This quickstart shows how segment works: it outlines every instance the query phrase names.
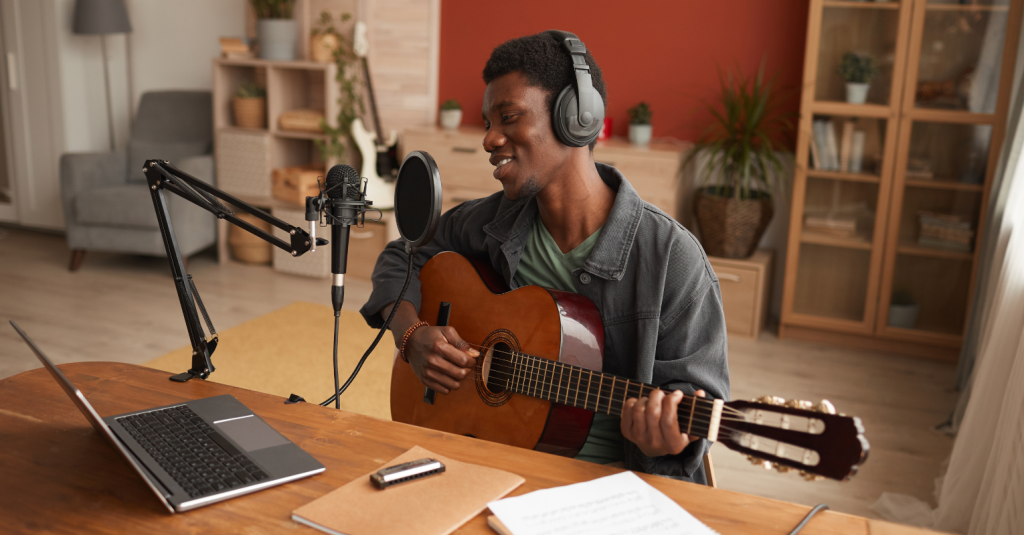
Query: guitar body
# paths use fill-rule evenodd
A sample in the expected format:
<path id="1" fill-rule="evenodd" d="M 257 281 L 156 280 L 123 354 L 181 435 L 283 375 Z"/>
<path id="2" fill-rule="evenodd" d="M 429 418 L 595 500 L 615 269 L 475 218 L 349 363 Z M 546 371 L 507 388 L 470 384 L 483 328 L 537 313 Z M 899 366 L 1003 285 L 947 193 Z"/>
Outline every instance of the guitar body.
<path id="1" fill-rule="evenodd" d="M 366 129 L 361 118 L 355 118 L 351 126 L 352 137 L 362 156 L 361 177 L 367 178 L 367 198 L 373 201 L 373 207 L 377 209 L 389 209 L 394 207 L 395 181 L 389 177 L 381 177 L 377 171 L 378 154 L 377 149 L 377 136 Z M 388 141 L 388 145 L 397 145 L 397 134 L 392 132 Z"/>
<path id="2" fill-rule="evenodd" d="M 594 304 L 580 295 L 532 286 L 505 292 L 503 280 L 486 264 L 473 262 L 455 253 L 446 252 L 437 255 L 421 269 L 422 297 L 420 318 L 436 326 L 442 301 L 451 304 L 449 322 L 462 338 L 480 350 L 475 372 L 462 381 L 460 388 L 447 395 L 435 394 L 432 403 L 425 401 L 425 388 L 408 363 L 396 358 L 392 374 L 391 393 L 392 418 L 396 421 L 525 448 L 572 456 L 576 454 L 587 438 L 594 412 L 507 391 L 503 388 L 501 370 L 489 369 L 488 352 L 517 351 L 597 371 L 602 369 L 603 329 L 599 314 Z"/>

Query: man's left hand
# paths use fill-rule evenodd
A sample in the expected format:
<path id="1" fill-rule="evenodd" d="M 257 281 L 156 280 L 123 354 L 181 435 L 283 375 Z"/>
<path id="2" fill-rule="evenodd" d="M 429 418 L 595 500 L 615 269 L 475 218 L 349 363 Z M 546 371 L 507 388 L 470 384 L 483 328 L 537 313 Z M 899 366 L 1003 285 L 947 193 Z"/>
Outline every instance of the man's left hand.
<path id="1" fill-rule="evenodd" d="M 681 453 L 691 441 L 688 435 L 680 432 L 677 412 L 680 402 L 684 399 L 684 395 L 680 390 L 667 394 L 661 390 L 654 390 L 649 397 L 626 399 L 621 418 L 621 430 L 624 437 L 637 445 L 646 456 L 653 457 Z M 696 396 L 705 397 L 705 390 L 697 390 Z"/>

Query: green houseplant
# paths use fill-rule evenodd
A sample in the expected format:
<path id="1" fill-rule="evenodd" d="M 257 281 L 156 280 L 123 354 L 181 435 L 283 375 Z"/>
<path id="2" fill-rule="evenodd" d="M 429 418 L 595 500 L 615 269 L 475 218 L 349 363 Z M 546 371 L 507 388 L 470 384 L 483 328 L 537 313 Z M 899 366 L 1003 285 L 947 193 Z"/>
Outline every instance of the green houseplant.
<path id="1" fill-rule="evenodd" d="M 352 68 L 358 58 L 353 48 L 352 40 L 341 33 L 334 25 L 333 18 L 328 11 L 321 12 L 318 28 L 313 29 L 313 35 L 332 36 L 334 45 L 330 50 L 333 60 L 337 67 L 335 77 L 340 89 L 338 103 L 337 127 L 332 127 L 325 119 L 321 123 L 321 128 L 328 140 L 314 140 L 325 162 L 332 157 L 340 161 L 344 160 L 353 121 L 364 113 L 364 103 L 358 92 L 359 80 L 356 73 L 358 69 Z M 343 13 L 339 18 L 341 23 L 347 22 L 352 16 L 348 13 Z"/>
<path id="2" fill-rule="evenodd" d="M 257 18 L 257 40 L 259 44 L 259 53 L 261 58 L 277 60 L 294 60 L 296 56 L 296 46 L 297 28 L 292 16 L 296 0 L 249 0 Z"/>
<path id="3" fill-rule="evenodd" d="M 440 123 L 443 128 L 453 130 L 458 128 L 461 122 L 462 114 L 462 110 L 460 105 L 455 99 L 448 99 L 440 106 Z"/>
<path id="4" fill-rule="evenodd" d="M 846 98 L 848 103 L 855 104 L 861 104 L 865 103 L 871 80 L 876 76 L 878 71 L 871 57 L 866 55 L 862 56 L 852 52 L 845 52 L 842 58 L 836 72 L 846 83 Z"/>
<path id="5" fill-rule="evenodd" d="M 737 69 L 732 75 L 719 72 L 721 94 L 717 105 L 708 103 L 708 108 L 715 120 L 700 138 L 683 163 L 684 168 L 692 162 L 698 163 L 695 182 L 698 187 L 694 200 L 695 215 L 701 230 L 702 243 L 708 255 L 732 258 L 747 258 L 753 253 L 773 214 L 772 194 L 784 194 L 784 165 L 779 153 L 785 153 L 783 141 L 792 131 L 792 125 L 786 116 L 777 112 L 779 96 L 775 90 L 777 75 L 765 80 L 765 65 L 763 60 L 756 76 L 750 79 Z"/>
<path id="6" fill-rule="evenodd" d="M 651 119 L 652 115 L 649 104 L 642 102 L 627 110 L 630 119 L 629 132 L 629 138 L 632 144 L 639 146 L 647 146 L 650 141 L 652 133 Z"/>

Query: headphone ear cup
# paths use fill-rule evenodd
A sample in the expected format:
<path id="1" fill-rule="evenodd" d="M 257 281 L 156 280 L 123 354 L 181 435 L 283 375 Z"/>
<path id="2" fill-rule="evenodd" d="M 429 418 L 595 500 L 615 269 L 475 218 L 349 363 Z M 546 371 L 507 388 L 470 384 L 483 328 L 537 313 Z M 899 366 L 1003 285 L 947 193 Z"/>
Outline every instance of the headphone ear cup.
<path id="1" fill-rule="evenodd" d="M 588 145 L 596 139 L 603 125 L 604 110 L 602 102 L 598 96 L 597 103 L 601 107 L 600 112 L 594 119 L 590 126 L 584 127 L 579 124 L 576 114 L 578 107 L 578 98 L 575 89 L 572 85 L 568 85 L 560 93 L 554 102 L 552 122 L 555 134 L 562 143 L 572 147 L 582 147 Z"/>

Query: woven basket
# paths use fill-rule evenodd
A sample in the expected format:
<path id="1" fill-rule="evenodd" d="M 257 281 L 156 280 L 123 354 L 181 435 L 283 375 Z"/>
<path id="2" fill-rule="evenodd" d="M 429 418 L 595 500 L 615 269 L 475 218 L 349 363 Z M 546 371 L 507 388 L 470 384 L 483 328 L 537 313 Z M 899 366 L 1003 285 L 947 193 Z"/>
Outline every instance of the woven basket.
<path id="1" fill-rule="evenodd" d="M 339 46 L 339 40 L 334 34 L 326 33 L 327 34 L 312 35 L 310 39 L 310 59 L 315 62 L 322 63 L 331 63 L 335 62 L 333 53 Z"/>
<path id="2" fill-rule="evenodd" d="M 718 196 L 699 189 L 694 200 L 694 210 L 700 227 L 701 241 L 707 255 L 728 258 L 746 258 L 752 255 L 773 214 L 773 205 L 770 197 L 748 200 L 739 200 L 732 197 Z"/>
<path id="3" fill-rule="evenodd" d="M 272 259 L 272 249 L 271 244 L 239 227 L 232 225 L 229 229 L 228 244 L 233 257 L 242 262 L 253 264 L 270 264 Z M 237 213 L 238 218 L 268 233 L 270 232 L 270 224 L 249 214 L 243 213 Z"/>
<path id="4" fill-rule="evenodd" d="M 239 127 L 250 128 L 257 128 L 261 129 L 266 128 L 266 99 L 262 97 L 243 98 L 237 97 L 233 97 L 233 107 L 235 118 L 235 125 Z"/>

